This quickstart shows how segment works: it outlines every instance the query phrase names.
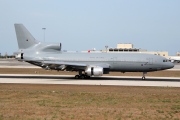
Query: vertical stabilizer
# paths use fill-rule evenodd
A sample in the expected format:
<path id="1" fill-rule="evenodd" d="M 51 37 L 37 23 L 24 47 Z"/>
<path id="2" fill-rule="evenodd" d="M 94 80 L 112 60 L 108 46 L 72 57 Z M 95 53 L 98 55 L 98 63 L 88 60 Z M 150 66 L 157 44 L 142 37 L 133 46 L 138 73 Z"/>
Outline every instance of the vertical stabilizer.
<path id="1" fill-rule="evenodd" d="M 39 42 L 35 40 L 35 39 L 31 34 L 24 26 L 23 24 L 14 24 L 17 38 L 18 45 L 19 49 L 26 49 L 38 43 Z"/>

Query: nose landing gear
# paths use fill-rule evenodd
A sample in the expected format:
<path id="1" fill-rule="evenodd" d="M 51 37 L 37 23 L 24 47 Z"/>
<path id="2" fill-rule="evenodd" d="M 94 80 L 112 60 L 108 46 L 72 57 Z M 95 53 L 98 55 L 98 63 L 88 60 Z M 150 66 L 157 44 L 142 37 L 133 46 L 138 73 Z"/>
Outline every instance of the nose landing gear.
<path id="1" fill-rule="evenodd" d="M 147 79 L 145 78 L 145 74 L 147 74 L 147 72 L 143 72 L 142 79 L 143 80 Z"/>

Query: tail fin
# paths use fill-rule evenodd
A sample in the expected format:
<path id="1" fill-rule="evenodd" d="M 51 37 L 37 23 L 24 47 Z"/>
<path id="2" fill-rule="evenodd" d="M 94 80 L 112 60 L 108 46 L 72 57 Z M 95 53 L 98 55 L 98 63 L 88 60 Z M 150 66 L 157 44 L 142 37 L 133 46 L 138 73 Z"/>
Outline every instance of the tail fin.
<path id="1" fill-rule="evenodd" d="M 26 49 L 38 43 L 39 42 L 35 40 L 35 39 L 31 34 L 24 26 L 23 24 L 14 24 L 17 38 L 18 45 L 19 49 Z"/>

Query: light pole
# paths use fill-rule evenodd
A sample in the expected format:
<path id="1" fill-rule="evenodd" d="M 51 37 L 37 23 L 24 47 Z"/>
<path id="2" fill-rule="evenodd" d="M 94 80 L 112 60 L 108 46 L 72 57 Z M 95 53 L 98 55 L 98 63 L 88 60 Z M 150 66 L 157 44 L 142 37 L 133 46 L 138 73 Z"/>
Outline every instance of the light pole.
<path id="1" fill-rule="evenodd" d="M 108 46 L 106 44 L 105 49 L 106 47 L 106 54 L 108 51 Z"/>
<path id="2" fill-rule="evenodd" d="M 46 28 L 42 28 L 43 31 L 44 29 L 44 43 L 45 41 L 45 32 Z"/>

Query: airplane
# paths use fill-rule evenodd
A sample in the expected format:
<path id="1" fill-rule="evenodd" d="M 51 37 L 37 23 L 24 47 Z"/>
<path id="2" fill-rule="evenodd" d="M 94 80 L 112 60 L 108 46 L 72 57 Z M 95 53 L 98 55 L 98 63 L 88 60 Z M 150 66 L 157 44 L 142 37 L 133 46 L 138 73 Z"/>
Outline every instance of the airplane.
<path id="1" fill-rule="evenodd" d="M 157 71 L 169 69 L 174 67 L 174 64 L 170 62 L 167 58 L 161 56 L 143 53 L 135 52 L 127 52 L 111 53 L 107 52 L 105 53 L 101 52 L 97 53 L 89 52 L 85 53 L 79 52 L 71 52 L 63 51 L 61 50 L 62 46 L 61 43 L 46 43 L 37 41 L 31 34 L 24 26 L 23 24 L 14 24 L 15 28 L 18 45 L 19 49 L 17 53 L 16 58 L 18 61 L 24 61 L 29 63 L 40 67 L 47 70 L 68 71 L 75 71 L 79 73 L 74 77 L 77 79 L 82 79 L 89 78 L 95 76 L 101 76 L 104 74 L 109 74 L 109 72 L 113 72 L 113 71 L 125 73 L 126 72 L 143 72 L 142 79 L 146 79 L 144 75 L 148 73 L 147 72 Z"/>
<path id="2" fill-rule="evenodd" d="M 179 64 L 180 62 L 180 56 L 172 56 L 168 58 L 170 61 L 176 64 Z"/>

